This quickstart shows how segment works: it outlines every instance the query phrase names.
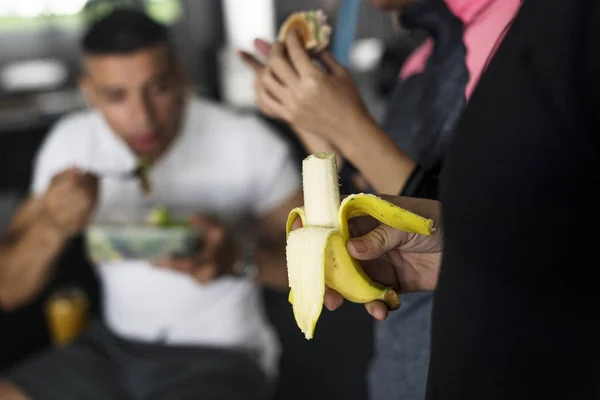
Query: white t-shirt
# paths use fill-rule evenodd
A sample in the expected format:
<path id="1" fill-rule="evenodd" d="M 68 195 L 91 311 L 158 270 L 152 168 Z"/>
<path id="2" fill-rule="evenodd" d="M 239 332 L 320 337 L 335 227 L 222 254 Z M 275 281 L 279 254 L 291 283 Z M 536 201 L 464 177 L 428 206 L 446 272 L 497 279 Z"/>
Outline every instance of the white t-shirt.
<path id="1" fill-rule="evenodd" d="M 248 214 L 258 216 L 276 206 L 301 188 L 300 173 L 291 158 L 289 147 L 256 117 L 239 115 L 220 105 L 193 98 L 188 101 L 181 131 L 168 151 L 152 169 L 150 174 L 157 202 L 171 208 L 193 212 L 214 214 L 232 223 Z M 274 331 L 267 322 L 259 289 L 247 279 L 228 277 L 219 279 L 210 285 L 201 285 L 185 274 L 155 268 L 143 261 L 128 261 L 97 265 L 103 285 L 104 314 L 108 325 L 114 332 L 124 337 L 144 341 L 161 341 L 174 344 L 194 344 L 227 347 L 243 347 L 259 351 L 261 362 L 267 373 L 275 374 L 279 353 L 279 346 Z M 136 166 L 135 157 L 125 143 L 111 130 L 97 111 L 85 111 L 64 118 L 54 127 L 44 142 L 36 159 L 32 191 L 35 195 L 43 193 L 54 175 L 71 166 L 76 166 L 92 171 L 129 171 Z M 121 181 L 101 179 L 99 203 L 95 218 L 133 210 L 143 205 L 144 199 L 137 181 Z"/>

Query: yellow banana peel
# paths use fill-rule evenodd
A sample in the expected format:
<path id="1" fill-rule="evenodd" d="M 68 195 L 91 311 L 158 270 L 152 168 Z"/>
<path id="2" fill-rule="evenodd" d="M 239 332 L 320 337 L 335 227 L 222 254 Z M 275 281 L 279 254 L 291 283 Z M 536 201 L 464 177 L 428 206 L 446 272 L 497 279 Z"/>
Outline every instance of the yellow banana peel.
<path id="1" fill-rule="evenodd" d="M 371 194 L 355 194 L 347 197 L 340 203 L 339 188 L 335 155 L 331 153 L 316 153 L 303 160 L 303 185 L 305 206 L 296 208 L 289 213 L 286 226 L 287 244 L 286 250 L 288 274 L 290 289 L 289 300 L 292 305 L 296 322 L 307 339 L 313 338 L 316 325 L 322 310 L 326 286 L 336 291 L 346 299 L 355 303 L 365 303 L 377 300 L 383 301 L 390 309 L 397 309 L 400 305 L 397 292 L 374 281 L 368 276 L 358 262 L 349 255 L 346 245 L 351 236 L 348 227 L 348 219 L 363 216 L 370 216 L 391 227 L 408 232 L 430 236 L 434 228 L 432 220 L 422 217 Z M 301 228 L 293 229 L 295 223 L 299 218 L 303 224 Z"/>

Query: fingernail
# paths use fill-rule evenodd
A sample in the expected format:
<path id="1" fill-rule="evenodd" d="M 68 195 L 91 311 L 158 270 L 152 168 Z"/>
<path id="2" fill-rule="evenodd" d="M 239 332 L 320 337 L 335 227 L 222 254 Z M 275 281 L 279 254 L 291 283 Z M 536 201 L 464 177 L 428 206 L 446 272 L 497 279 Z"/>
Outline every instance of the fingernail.
<path id="1" fill-rule="evenodd" d="M 350 240 L 349 243 L 349 247 L 350 245 L 356 254 L 361 254 L 366 252 L 367 251 L 367 247 L 365 243 L 361 240 Z"/>

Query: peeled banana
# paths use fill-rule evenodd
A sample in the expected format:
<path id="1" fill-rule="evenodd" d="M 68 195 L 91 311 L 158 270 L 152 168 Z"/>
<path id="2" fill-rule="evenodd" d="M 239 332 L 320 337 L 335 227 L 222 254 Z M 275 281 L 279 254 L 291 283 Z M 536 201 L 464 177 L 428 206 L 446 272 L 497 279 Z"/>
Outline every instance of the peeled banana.
<path id="1" fill-rule="evenodd" d="M 377 300 L 383 301 L 390 309 L 396 309 L 401 305 L 395 289 L 382 286 L 369 278 L 358 262 L 349 255 L 346 245 L 350 237 L 348 222 L 351 218 L 368 215 L 396 229 L 419 234 L 430 235 L 434 229 L 432 220 L 424 218 L 371 194 L 357 194 L 346 197 L 340 204 L 340 198 L 336 158 L 334 153 L 317 153 L 307 157 L 302 163 L 303 177 L 304 207 L 295 208 L 289 214 L 286 227 L 287 237 L 286 255 L 289 285 L 290 289 L 289 300 L 292 304 L 296 323 L 307 339 L 313 339 L 316 324 L 322 311 L 326 286 L 336 291 L 346 299 L 356 303 L 365 303 Z M 302 228 L 293 230 L 294 223 L 299 217 L 302 223 Z"/>

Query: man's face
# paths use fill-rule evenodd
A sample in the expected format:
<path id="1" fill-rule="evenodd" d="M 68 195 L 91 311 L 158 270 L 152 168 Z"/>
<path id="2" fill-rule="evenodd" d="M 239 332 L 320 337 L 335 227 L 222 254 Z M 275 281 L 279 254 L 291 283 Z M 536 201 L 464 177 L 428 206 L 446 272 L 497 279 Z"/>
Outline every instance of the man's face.
<path id="1" fill-rule="evenodd" d="M 184 81 L 182 68 L 169 51 L 167 45 L 160 45 L 125 55 L 88 55 L 84 58 L 86 71 L 81 83 L 81 88 L 85 95 L 102 114 L 114 132 L 123 138 L 138 156 L 154 158 L 161 154 L 171 142 L 177 132 L 183 103 Z"/>
<path id="2" fill-rule="evenodd" d="M 370 0 L 372 5 L 377 8 L 382 10 L 391 11 L 402 11 L 406 7 L 416 0 Z"/>

